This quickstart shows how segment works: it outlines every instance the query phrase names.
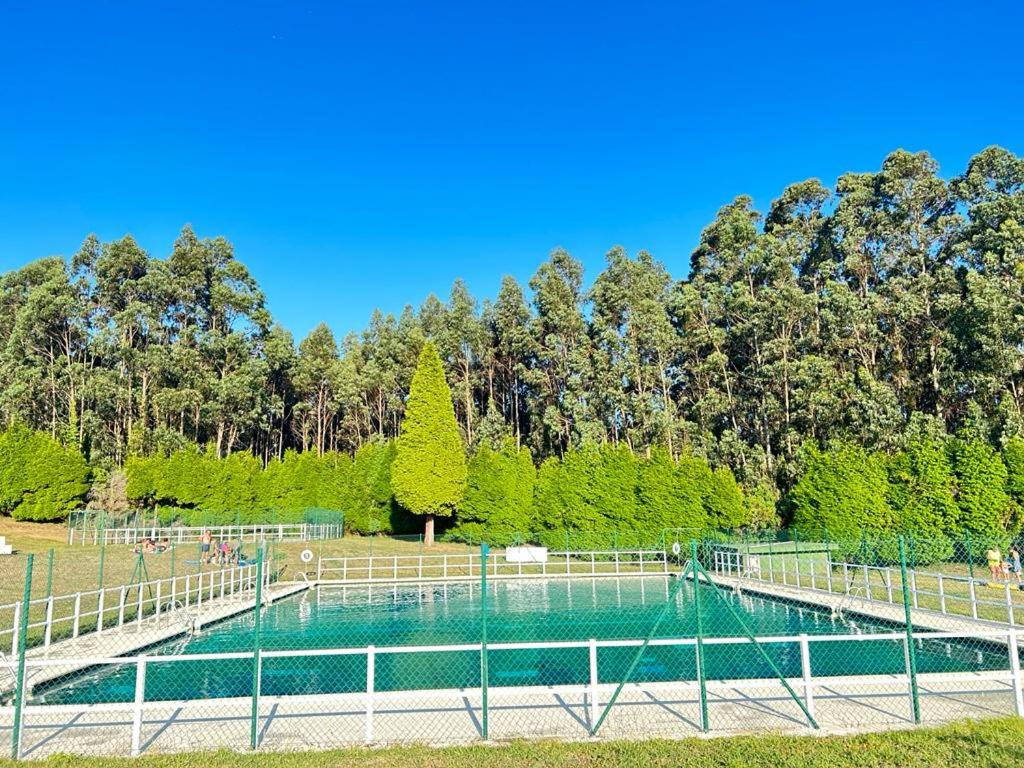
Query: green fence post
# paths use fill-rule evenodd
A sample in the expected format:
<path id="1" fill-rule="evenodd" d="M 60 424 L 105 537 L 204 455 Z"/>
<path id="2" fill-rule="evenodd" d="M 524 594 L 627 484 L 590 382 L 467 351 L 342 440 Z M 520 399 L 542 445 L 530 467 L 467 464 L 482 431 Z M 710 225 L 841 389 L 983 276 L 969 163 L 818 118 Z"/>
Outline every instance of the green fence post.
<path id="1" fill-rule="evenodd" d="M 974 579 L 974 567 L 973 556 L 972 539 L 970 531 L 965 531 L 966 538 L 967 556 L 969 575 L 972 583 Z"/>
<path id="2" fill-rule="evenodd" d="M 916 666 L 916 653 L 913 636 L 912 616 L 908 583 L 906 554 L 904 538 L 899 536 L 899 551 L 901 570 L 901 578 L 906 630 L 907 666 L 910 679 L 913 715 L 915 724 L 921 724 L 920 705 Z"/>
<path id="3" fill-rule="evenodd" d="M 15 760 L 19 759 L 21 751 L 20 747 L 21 737 L 22 716 L 25 694 L 25 667 L 26 643 L 29 614 L 31 603 L 31 592 L 33 561 L 34 556 L 28 553 L 26 564 L 23 597 L 19 619 L 17 646 L 17 666 L 14 717 L 12 733 L 12 742 L 11 757 Z"/>
<path id="4" fill-rule="evenodd" d="M 105 544 L 101 545 L 99 558 L 98 571 L 98 590 L 102 591 L 104 583 L 104 574 L 105 552 Z"/>
<path id="5" fill-rule="evenodd" d="M 830 542 L 827 527 L 823 531 L 823 535 L 825 551 L 826 567 L 826 576 L 829 593 L 833 591 L 832 584 L 833 568 Z"/>
<path id="6" fill-rule="evenodd" d="M 47 576 L 46 597 L 50 598 L 52 594 L 52 586 L 53 572 L 55 552 L 54 548 L 50 548 L 48 552 L 47 569 Z"/>
<path id="7" fill-rule="evenodd" d="M 484 741 L 488 740 L 489 736 L 488 721 L 489 710 L 488 703 L 488 659 L 487 630 L 487 560 L 489 552 L 489 545 L 482 542 L 480 546 L 481 566 L 481 655 L 480 659 L 481 691 L 481 734 Z"/>
<path id="8" fill-rule="evenodd" d="M 793 531 L 794 555 L 795 560 L 794 565 L 797 586 L 800 587 L 801 583 L 800 553 L 799 546 L 799 535 L 797 531 Z"/>
<path id="9" fill-rule="evenodd" d="M 699 576 L 697 567 L 698 557 L 697 543 L 695 539 L 691 539 L 691 557 L 693 580 L 694 599 L 695 637 L 696 643 L 695 647 L 697 674 L 700 694 L 701 726 L 704 733 L 709 732 L 709 718 L 704 660 L 703 633 L 703 622 L 701 608 L 701 602 Z"/>
<path id="10" fill-rule="evenodd" d="M 261 668 L 260 652 L 263 572 L 264 564 L 264 551 L 261 545 L 257 550 L 253 636 L 252 694 L 250 738 L 250 747 L 254 750 L 258 748 L 258 716 Z"/>

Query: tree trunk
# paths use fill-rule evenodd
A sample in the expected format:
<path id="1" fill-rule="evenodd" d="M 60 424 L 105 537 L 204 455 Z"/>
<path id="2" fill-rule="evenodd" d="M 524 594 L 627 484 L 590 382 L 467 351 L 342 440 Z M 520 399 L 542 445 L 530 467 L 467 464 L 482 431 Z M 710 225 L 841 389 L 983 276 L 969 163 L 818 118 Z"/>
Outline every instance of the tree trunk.
<path id="1" fill-rule="evenodd" d="M 427 514 L 425 518 L 424 539 L 424 546 L 431 547 L 434 542 L 434 526 L 435 518 L 433 514 Z"/>

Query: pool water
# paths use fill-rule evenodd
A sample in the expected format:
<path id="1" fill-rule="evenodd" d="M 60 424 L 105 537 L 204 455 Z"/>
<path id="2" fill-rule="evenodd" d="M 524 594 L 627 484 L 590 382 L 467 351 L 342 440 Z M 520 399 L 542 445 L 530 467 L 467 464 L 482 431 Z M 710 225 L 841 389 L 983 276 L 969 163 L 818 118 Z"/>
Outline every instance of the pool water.
<path id="1" fill-rule="evenodd" d="M 261 648 L 267 650 L 446 645 L 481 641 L 481 590 L 477 584 L 323 588 L 282 600 L 265 609 L 262 617 Z M 487 586 L 487 644 L 582 640 L 643 639 L 662 615 L 655 638 L 694 637 L 696 624 L 694 583 L 681 584 L 673 601 L 667 602 L 674 578 L 660 577 L 496 582 Z M 899 631 L 899 626 L 853 618 L 832 618 L 829 612 L 699 585 L 704 637 L 744 636 L 744 627 L 757 636 L 864 634 Z M 249 696 L 252 689 L 252 659 L 148 662 L 146 680 L 146 701 Z M 365 653 L 343 656 L 305 656 L 263 659 L 260 691 L 267 696 L 365 691 L 367 664 Z M 376 691 L 476 687 L 480 686 L 480 652 L 376 653 L 375 686 Z M 580 684 L 589 682 L 589 650 L 585 648 L 491 650 L 488 659 L 490 686 Z M 811 662 L 814 675 L 882 674 L 906 671 L 903 642 L 866 640 L 810 643 Z M 130 702 L 135 697 L 135 664 L 92 669 L 35 691 L 34 703 Z M 918 644 L 917 663 L 919 672 L 1007 669 L 1006 649 L 993 644 L 971 644 L 936 640 Z M 188 641 L 174 640 L 146 652 L 154 656 L 252 651 L 254 616 L 250 613 L 208 627 Z M 773 677 L 772 668 L 752 644 L 716 645 L 705 645 L 705 671 L 709 679 Z M 696 679 L 693 646 L 651 646 L 644 651 L 632 679 L 648 681 Z M 597 673 L 602 683 L 622 680 L 637 648 L 600 648 Z M 787 677 L 801 675 L 799 644 L 786 642 L 760 646 Z"/>

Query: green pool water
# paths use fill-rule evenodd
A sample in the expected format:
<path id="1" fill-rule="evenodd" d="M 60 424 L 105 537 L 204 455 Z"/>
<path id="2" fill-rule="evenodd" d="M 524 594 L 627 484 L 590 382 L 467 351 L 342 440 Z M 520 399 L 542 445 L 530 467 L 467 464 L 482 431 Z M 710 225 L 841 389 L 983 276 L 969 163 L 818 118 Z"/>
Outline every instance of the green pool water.
<path id="1" fill-rule="evenodd" d="M 481 627 L 481 592 L 478 584 L 424 586 L 323 588 L 277 602 L 263 613 L 261 648 L 268 650 L 479 643 Z M 665 607 L 673 579 L 661 577 L 501 582 L 488 585 L 488 644 L 550 641 L 635 639 L 645 637 Z M 758 637 L 892 632 L 900 627 L 857 619 L 833 619 L 828 612 L 699 585 L 705 636 L 743 636 L 745 626 Z M 251 696 L 252 660 L 150 661 L 146 677 L 146 701 Z M 260 690 L 267 695 L 311 694 L 363 691 L 366 684 L 366 656 L 313 656 L 264 659 Z M 376 654 L 375 687 L 377 691 L 475 687 L 480 686 L 480 653 L 471 652 Z M 581 684 L 590 680 L 588 648 L 492 650 L 489 655 L 490 686 Z M 905 664 L 903 643 L 887 640 L 811 643 L 811 662 L 814 675 L 902 673 Z M 36 691 L 35 703 L 81 703 L 133 701 L 135 694 L 135 664 L 126 664 L 88 670 Z M 935 640 L 919 643 L 917 661 L 920 672 L 1007 669 L 1006 649 L 997 645 Z M 253 615 L 248 614 L 211 626 L 187 642 L 174 640 L 148 652 L 154 656 L 252 651 Z M 705 666 L 709 679 L 772 677 L 771 667 L 751 644 L 706 645 Z M 645 650 L 633 678 L 648 681 L 695 679 L 695 649 L 654 645 Z M 685 582 L 669 606 L 655 638 L 694 637 L 694 584 Z M 636 648 L 600 648 L 597 671 L 601 682 L 618 682 L 635 654 Z M 797 642 L 762 645 L 784 675 L 799 676 L 801 668 Z"/>

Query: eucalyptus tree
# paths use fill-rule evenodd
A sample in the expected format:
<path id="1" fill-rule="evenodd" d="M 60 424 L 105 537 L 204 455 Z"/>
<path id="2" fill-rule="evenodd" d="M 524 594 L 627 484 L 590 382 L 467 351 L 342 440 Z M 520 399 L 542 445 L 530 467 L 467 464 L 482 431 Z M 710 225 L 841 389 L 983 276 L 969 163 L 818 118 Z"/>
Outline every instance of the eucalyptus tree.
<path id="1" fill-rule="evenodd" d="M 959 384 L 992 415 L 998 411 L 1008 436 L 1024 434 L 1024 160 L 999 147 L 989 147 L 973 158 L 964 173 L 953 181 L 951 186 L 957 201 L 965 211 L 966 222 L 956 250 L 966 266 L 960 274 L 964 300 L 954 324 L 958 351 L 956 370 Z"/>
<path id="2" fill-rule="evenodd" d="M 665 267 L 644 250 L 631 260 L 623 249 L 615 248 L 606 257 L 607 267 L 598 277 L 591 292 L 593 307 L 591 326 L 595 350 L 595 375 L 601 378 L 598 389 L 606 406 L 605 422 L 614 439 L 621 433 L 626 443 L 637 450 L 663 445 L 673 456 L 676 450 L 677 409 L 673 394 L 680 341 L 673 326 L 670 305 L 672 280 Z"/>
<path id="3" fill-rule="evenodd" d="M 502 415 L 511 425 L 518 446 L 522 444 L 523 433 L 530 433 L 533 395 L 530 383 L 532 369 L 539 345 L 532 331 L 532 315 L 521 286 L 513 277 L 505 275 L 486 325 L 490 336 L 488 346 L 492 351 L 497 385 L 492 387 L 492 394 Z"/>
<path id="4" fill-rule="evenodd" d="M 535 312 L 530 329 L 536 344 L 534 362 L 529 371 L 530 382 L 536 394 L 535 409 L 537 417 L 532 424 L 532 442 L 540 454 L 560 453 L 589 439 L 600 440 L 605 434 L 593 403 L 591 342 L 583 309 L 583 266 L 563 249 L 555 249 L 530 280 Z"/>

